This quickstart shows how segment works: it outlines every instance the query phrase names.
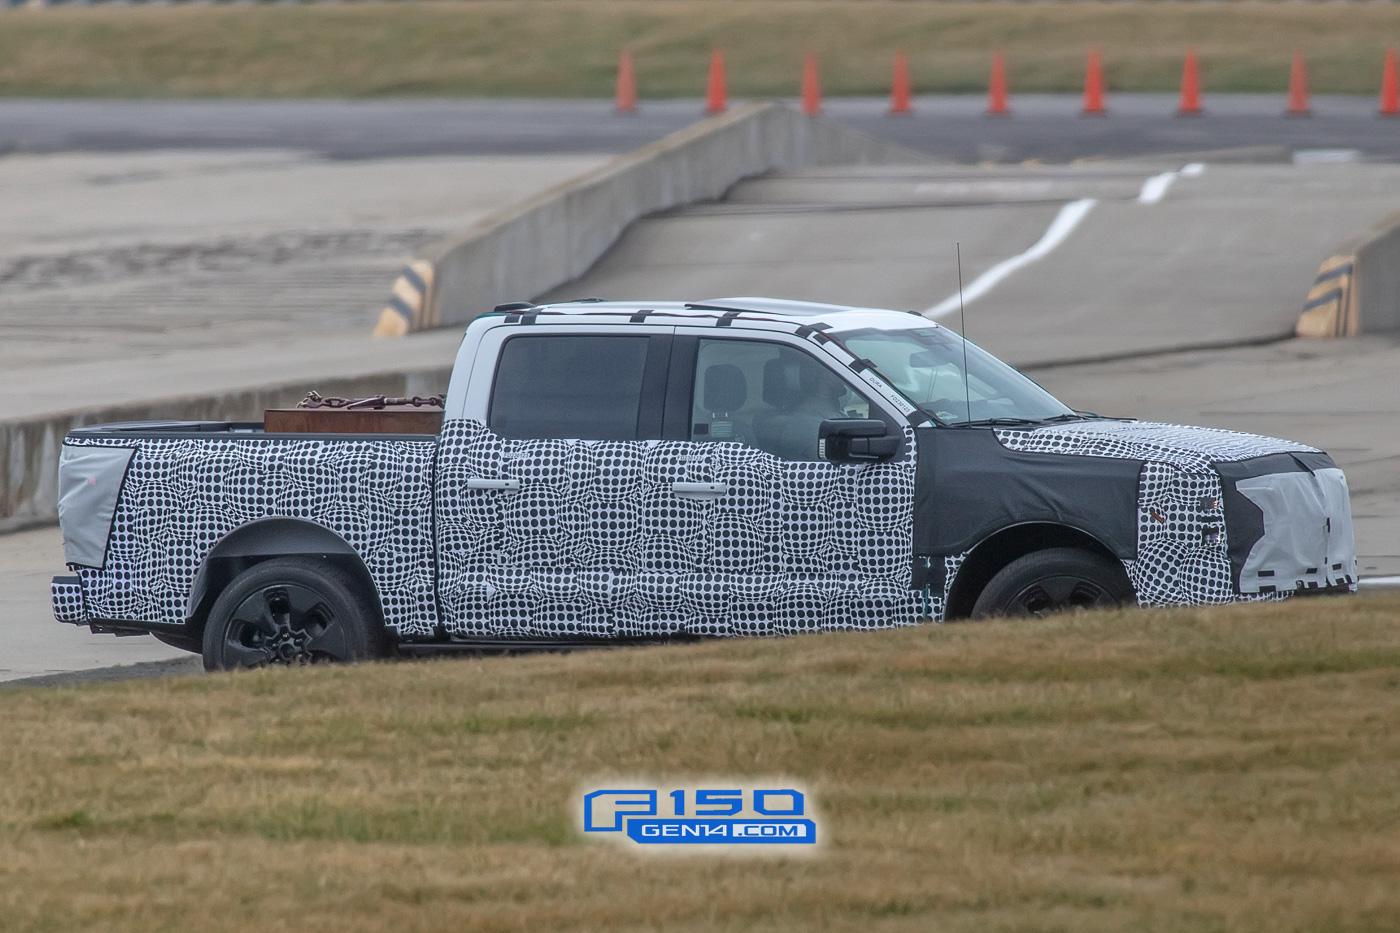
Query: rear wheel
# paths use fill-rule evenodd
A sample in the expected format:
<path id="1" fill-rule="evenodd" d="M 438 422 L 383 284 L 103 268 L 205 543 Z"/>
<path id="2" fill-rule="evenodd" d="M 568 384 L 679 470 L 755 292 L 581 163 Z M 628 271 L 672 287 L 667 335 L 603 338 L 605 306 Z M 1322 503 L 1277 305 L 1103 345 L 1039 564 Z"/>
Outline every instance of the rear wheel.
<path id="1" fill-rule="evenodd" d="M 203 658 L 206 671 L 261 667 L 271 664 L 292 665 L 345 662 L 376 658 L 386 653 L 387 641 L 378 611 L 361 582 L 348 572 L 322 561 L 302 558 L 282 558 L 263 562 L 240 575 L 220 594 L 210 611 L 203 638 Z"/>
<path id="2" fill-rule="evenodd" d="M 1111 607 L 1133 602 L 1134 594 L 1130 581 L 1119 563 L 1101 555 L 1075 548 L 1052 548 L 1028 554 L 1008 564 L 991 579 L 978 597 L 972 612 L 972 618 L 1004 616 L 1021 617 L 1041 617 L 1066 610 Z"/>

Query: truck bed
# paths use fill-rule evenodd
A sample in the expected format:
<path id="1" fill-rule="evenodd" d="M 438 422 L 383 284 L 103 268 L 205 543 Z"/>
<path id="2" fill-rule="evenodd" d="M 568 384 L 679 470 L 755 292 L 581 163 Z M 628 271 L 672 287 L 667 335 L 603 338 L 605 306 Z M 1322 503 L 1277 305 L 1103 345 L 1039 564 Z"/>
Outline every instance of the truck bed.
<path id="1" fill-rule="evenodd" d="M 68 565 L 81 577 L 86 614 L 90 619 L 164 628 L 183 626 L 189 617 L 195 574 L 212 550 L 234 530 L 260 520 L 313 523 L 334 533 L 359 556 L 382 597 L 385 625 L 401 639 L 432 636 L 437 622 L 432 520 L 433 482 L 438 439 L 433 435 L 377 434 L 269 434 L 260 423 L 172 421 L 99 425 L 70 431 L 63 449 L 68 465 L 61 472 L 62 500 L 73 504 L 64 523 Z M 106 543 L 89 546 L 77 561 L 68 541 Z"/>

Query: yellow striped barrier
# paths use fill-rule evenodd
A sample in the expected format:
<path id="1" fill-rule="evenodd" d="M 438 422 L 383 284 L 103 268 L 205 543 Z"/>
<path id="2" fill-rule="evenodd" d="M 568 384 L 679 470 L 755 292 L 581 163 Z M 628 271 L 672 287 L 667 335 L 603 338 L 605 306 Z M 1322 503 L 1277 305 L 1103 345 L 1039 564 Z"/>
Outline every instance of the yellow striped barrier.
<path id="1" fill-rule="evenodd" d="M 378 337 L 395 337 L 433 326 L 434 322 L 428 319 L 431 314 L 431 293 L 434 276 L 434 265 L 426 260 L 415 260 L 405 267 L 394 283 L 389 301 L 381 311 L 373 334 Z"/>
<path id="2" fill-rule="evenodd" d="M 1354 255 L 1336 255 L 1323 262 L 1306 299 L 1295 329 L 1296 336 L 1306 338 L 1331 338 L 1354 336 L 1359 332 L 1358 312 L 1355 287 L 1355 273 L 1356 259 Z"/>

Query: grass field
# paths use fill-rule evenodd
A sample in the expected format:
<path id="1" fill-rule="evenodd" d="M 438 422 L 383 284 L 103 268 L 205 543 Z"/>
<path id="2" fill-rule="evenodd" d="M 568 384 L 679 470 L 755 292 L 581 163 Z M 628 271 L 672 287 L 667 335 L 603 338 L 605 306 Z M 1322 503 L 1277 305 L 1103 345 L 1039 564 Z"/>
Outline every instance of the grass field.
<path id="1" fill-rule="evenodd" d="M 1035 623 L 1001 623 L 523 658 L 437 661 L 0 692 L 0 927 L 13 931 L 92 929 L 127 931 L 698 929 L 759 930 L 1395 930 L 1400 914 L 1400 597 L 1192 611 L 1111 613 Z M 615 774 L 657 777 L 787 775 L 811 786 L 823 817 L 824 850 L 807 859 L 646 858 L 578 838 L 573 805 L 580 787 Z"/>
<path id="2" fill-rule="evenodd" d="M 919 91 L 983 91 L 992 49 L 1007 52 L 1013 91 L 1074 91 L 1082 86 L 1083 53 L 1091 43 L 1103 47 L 1110 90 L 1174 90 L 1184 49 L 1194 44 L 1203 59 L 1205 90 L 1284 92 L 1292 50 L 1307 51 L 1315 91 L 1376 94 L 1384 47 L 1400 42 L 1400 5 L 1227 3 L 1053 4 L 1002 3 L 954 4 L 908 0 L 475 0 L 451 3 L 398 2 L 343 5 L 157 6 L 0 10 L 0 95 L 303 96 L 429 95 L 608 96 L 620 47 L 633 47 L 643 97 L 700 96 L 709 50 L 724 47 L 734 94 L 795 95 L 803 50 L 819 52 L 828 93 L 887 93 L 892 51 L 907 50 Z"/>

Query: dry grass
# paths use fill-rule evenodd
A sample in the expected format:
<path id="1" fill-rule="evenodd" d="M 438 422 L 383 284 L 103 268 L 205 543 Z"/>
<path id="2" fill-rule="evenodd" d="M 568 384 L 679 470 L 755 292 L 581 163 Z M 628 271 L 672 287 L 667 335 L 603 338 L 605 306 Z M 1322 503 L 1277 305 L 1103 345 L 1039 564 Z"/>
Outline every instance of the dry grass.
<path id="1" fill-rule="evenodd" d="M 917 930 L 1393 930 L 1400 921 L 1400 598 L 1390 597 L 1197 611 L 1112 613 L 1033 624 L 989 624 L 510 659 L 455 660 L 0 692 L 0 927 L 18 930 L 546 930 L 550 929 Z M 815 789 L 828 844 L 814 860 L 649 859 L 579 839 L 573 827 L 573 795 L 592 776 L 792 775 Z"/>
<path id="2" fill-rule="evenodd" d="M 1186 45 L 1195 45 L 1203 57 L 1206 89 L 1283 93 L 1292 49 L 1308 51 L 1314 90 L 1376 94 L 1383 48 L 1400 40 L 1400 5 L 1142 3 L 1138 4 L 949 4 L 895 0 L 478 0 L 458 3 L 399 2 L 304 7 L 289 5 L 103 7 L 0 11 L 0 94 L 131 96 L 294 96 L 439 95 L 608 96 L 619 47 L 635 49 L 643 97 L 700 96 L 710 47 L 727 49 L 733 92 L 742 95 L 795 95 L 803 49 L 821 53 L 825 87 L 831 93 L 886 93 L 892 50 L 907 49 L 921 91 L 983 91 L 990 50 L 1006 49 L 1014 91 L 1073 91 L 1081 86 L 1084 48 L 1093 43 L 1103 47 L 1111 90 L 1174 90 Z"/>

